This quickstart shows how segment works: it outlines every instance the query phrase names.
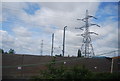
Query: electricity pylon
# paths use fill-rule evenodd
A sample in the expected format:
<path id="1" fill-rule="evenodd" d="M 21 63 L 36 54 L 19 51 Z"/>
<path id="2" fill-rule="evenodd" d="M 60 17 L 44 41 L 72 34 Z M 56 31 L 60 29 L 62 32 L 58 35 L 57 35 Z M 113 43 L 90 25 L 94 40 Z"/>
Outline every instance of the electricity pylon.
<path id="1" fill-rule="evenodd" d="M 88 10 L 86 10 L 86 14 L 85 18 L 81 19 L 76 19 L 79 20 L 80 20 L 84 22 L 86 24 L 84 26 L 77 28 L 74 29 L 79 29 L 84 31 L 84 33 L 80 35 L 83 37 L 83 42 L 82 40 L 83 43 L 81 47 L 81 52 L 84 57 L 88 58 L 94 56 L 95 56 L 93 47 L 91 41 L 92 43 L 90 35 L 93 34 L 98 35 L 98 34 L 94 32 L 90 32 L 89 29 L 89 27 L 95 25 L 99 27 L 101 27 L 99 25 L 95 24 L 93 24 L 89 23 L 89 18 L 91 18 L 98 19 L 96 17 L 88 15 Z"/>

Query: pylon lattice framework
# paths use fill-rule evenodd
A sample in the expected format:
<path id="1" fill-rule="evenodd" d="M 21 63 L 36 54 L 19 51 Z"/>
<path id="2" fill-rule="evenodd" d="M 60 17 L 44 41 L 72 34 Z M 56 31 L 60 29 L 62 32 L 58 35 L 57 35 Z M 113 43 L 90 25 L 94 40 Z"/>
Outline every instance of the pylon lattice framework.
<path id="1" fill-rule="evenodd" d="M 94 32 L 90 32 L 89 29 L 89 27 L 95 25 L 99 27 L 101 27 L 99 25 L 95 24 L 93 24 L 89 23 L 89 18 L 91 18 L 98 19 L 96 17 L 88 15 L 88 10 L 86 10 L 86 17 L 82 19 L 78 19 L 76 20 L 80 20 L 86 23 L 85 24 L 85 25 L 81 27 L 77 28 L 74 29 L 79 29 L 84 31 L 84 33 L 80 35 L 83 37 L 83 43 L 81 47 L 81 52 L 84 57 L 90 57 L 95 56 L 93 47 L 91 41 L 92 43 L 91 39 L 90 34 L 93 34 L 98 35 L 98 34 Z"/>

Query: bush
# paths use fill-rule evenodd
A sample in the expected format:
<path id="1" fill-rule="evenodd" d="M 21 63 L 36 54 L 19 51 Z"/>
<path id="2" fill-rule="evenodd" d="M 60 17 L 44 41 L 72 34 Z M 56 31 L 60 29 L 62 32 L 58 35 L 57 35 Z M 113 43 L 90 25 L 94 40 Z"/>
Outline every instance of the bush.
<path id="1" fill-rule="evenodd" d="M 51 63 L 47 65 L 47 70 L 41 71 L 39 76 L 34 77 L 33 80 L 36 81 L 42 80 L 40 81 L 48 80 L 46 81 L 51 80 L 57 81 L 62 79 L 63 80 L 69 79 L 69 80 L 71 79 L 73 81 L 77 79 L 82 80 L 91 80 L 95 79 L 93 80 L 98 81 L 105 79 L 105 80 L 108 79 L 118 79 L 118 75 L 120 78 L 120 75 L 119 75 L 115 73 L 111 74 L 112 73 L 94 73 L 90 71 L 86 68 L 84 67 L 86 66 L 79 66 L 69 67 L 69 68 L 64 66 L 64 65 L 59 66 L 61 67 L 56 67 L 55 64 L 55 58 L 54 58 Z"/>

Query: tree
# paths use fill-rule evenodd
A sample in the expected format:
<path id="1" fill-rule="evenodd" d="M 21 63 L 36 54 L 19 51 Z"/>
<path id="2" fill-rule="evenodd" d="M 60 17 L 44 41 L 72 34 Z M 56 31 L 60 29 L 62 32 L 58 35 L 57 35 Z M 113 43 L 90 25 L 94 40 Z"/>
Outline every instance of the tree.
<path id="1" fill-rule="evenodd" d="M 4 54 L 8 54 L 7 50 L 5 53 L 4 51 Z"/>
<path id="2" fill-rule="evenodd" d="M 46 79 L 52 79 L 53 80 L 54 78 L 54 81 L 59 81 L 59 79 L 73 79 L 73 80 L 74 81 L 74 79 L 88 79 L 91 77 L 91 71 L 90 71 L 86 68 L 84 67 L 86 66 L 81 66 L 67 67 L 62 64 L 63 65 L 57 66 L 56 65 L 56 60 L 54 57 L 53 59 L 50 63 L 50 64 L 47 65 L 47 69 L 42 71 L 41 71 L 40 75 L 32 77 L 34 78 L 31 78 L 35 80 L 33 81 L 46 81 Z"/>
<path id="3" fill-rule="evenodd" d="M 8 54 L 15 54 L 15 53 L 14 49 L 10 49 L 8 52 Z"/>
<path id="4" fill-rule="evenodd" d="M 79 48 L 78 50 L 78 56 L 76 57 L 81 57 L 81 52 Z"/>
<path id="5" fill-rule="evenodd" d="M 90 81 L 88 80 L 92 81 L 90 80 L 96 81 L 100 81 L 106 79 L 104 80 L 115 79 L 119 79 L 120 75 L 120 74 L 114 73 L 110 74 L 112 73 L 104 73 L 106 72 L 98 73 L 100 72 L 96 73 L 89 70 L 83 65 L 82 66 L 80 65 L 76 65 L 71 67 L 67 67 L 63 65 L 58 66 L 56 65 L 57 61 L 56 63 L 56 58 L 54 57 L 52 61 L 47 65 L 47 69 L 46 70 L 42 70 L 40 74 L 40 75 L 32 77 L 32 81 L 67 81 L 65 80 L 71 81 L 75 81 L 79 79 L 79 81 L 83 81 L 87 80 Z"/>
<path id="6" fill-rule="evenodd" d="M 2 49 L 0 49 L 0 53 L 4 54 L 4 50 Z"/>

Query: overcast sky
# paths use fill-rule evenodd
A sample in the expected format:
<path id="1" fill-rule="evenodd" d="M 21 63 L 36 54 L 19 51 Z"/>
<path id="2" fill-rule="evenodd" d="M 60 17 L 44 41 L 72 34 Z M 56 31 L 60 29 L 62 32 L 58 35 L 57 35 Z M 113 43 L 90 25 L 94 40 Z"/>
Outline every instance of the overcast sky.
<path id="1" fill-rule="evenodd" d="M 51 36 L 53 32 L 55 34 L 54 47 L 54 55 L 63 53 L 62 52 L 62 43 L 63 33 L 63 29 L 67 24 L 66 35 L 66 39 L 65 56 L 76 56 L 77 54 L 77 50 L 80 49 L 82 43 L 82 39 L 83 39 L 81 36 L 77 36 L 77 34 L 81 34 L 84 32 L 80 30 L 76 30 L 75 27 L 80 27 L 84 25 L 83 21 L 78 21 L 75 19 L 80 18 L 84 18 L 85 16 L 85 11 L 88 10 L 90 15 L 92 15 L 98 18 L 97 20 L 94 19 L 90 19 L 90 22 L 93 23 L 99 24 L 101 26 L 100 28 L 95 26 L 90 27 L 90 31 L 93 31 L 99 34 L 98 36 L 95 35 L 91 35 L 94 51 L 96 55 L 110 51 L 116 50 L 118 46 L 118 7 L 117 2 L 66 2 L 3 2 L 2 5 L 2 14 L 1 12 L 2 17 L 0 17 L 0 24 L 2 24 L 2 26 L 0 29 L 0 34 L 2 35 L 0 39 L 1 42 L 0 45 L 5 51 L 7 51 L 11 48 L 15 50 L 17 54 L 25 54 L 40 55 L 41 45 L 40 47 L 41 41 L 42 39 L 43 41 L 43 55 L 50 55 L 51 51 Z"/>

